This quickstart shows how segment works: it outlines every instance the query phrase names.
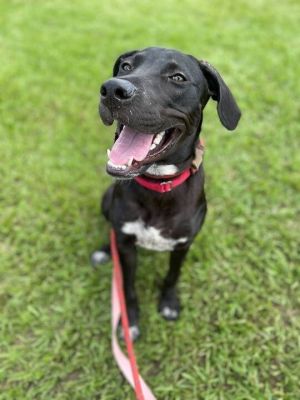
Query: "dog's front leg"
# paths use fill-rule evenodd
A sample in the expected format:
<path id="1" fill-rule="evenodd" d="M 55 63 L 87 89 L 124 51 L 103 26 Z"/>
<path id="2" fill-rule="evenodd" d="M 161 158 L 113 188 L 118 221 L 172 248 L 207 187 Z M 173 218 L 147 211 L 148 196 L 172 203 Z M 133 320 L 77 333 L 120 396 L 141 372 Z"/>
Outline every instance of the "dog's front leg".
<path id="1" fill-rule="evenodd" d="M 180 304 L 176 289 L 176 285 L 178 281 L 180 274 L 181 267 L 188 251 L 189 247 L 181 249 L 172 251 L 170 255 L 170 263 L 168 272 L 164 280 L 162 288 L 161 293 L 159 304 L 159 311 L 164 318 L 168 320 L 175 320 L 179 317 L 180 309 Z"/>
<path id="2" fill-rule="evenodd" d="M 123 235 L 122 233 L 117 236 L 117 243 L 123 275 L 123 285 L 127 310 L 130 329 L 130 335 L 133 340 L 137 339 L 140 333 L 138 325 L 139 310 L 137 297 L 135 289 L 135 279 L 137 264 L 137 250 L 132 236 Z M 123 332 L 121 330 L 121 336 L 123 336 Z"/>

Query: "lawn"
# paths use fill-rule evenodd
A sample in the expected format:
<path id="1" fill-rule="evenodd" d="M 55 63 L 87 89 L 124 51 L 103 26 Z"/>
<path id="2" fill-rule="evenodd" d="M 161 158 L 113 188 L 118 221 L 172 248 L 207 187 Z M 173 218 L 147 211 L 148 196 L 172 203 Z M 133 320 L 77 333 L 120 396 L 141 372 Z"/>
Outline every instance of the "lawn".
<path id="1" fill-rule="evenodd" d="M 206 143 L 206 186 L 209 208 L 207 220 L 188 257 L 179 286 L 183 307 L 180 320 L 174 324 L 165 322 L 156 312 L 158 288 L 167 267 L 167 255 L 141 251 L 137 288 L 141 299 L 141 337 L 135 348 L 141 372 L 159 400 L 296 400 L 300 398 L 300 289 L 299 222 L 300 200 L 299 110 L 300 84 L 299 2 L 293 0 L 179 1 L 58 1 L 11 1 L 0 3 L 0 177 L 1 181 L 0 204 L 0 400 L 125 400 L 134 398 L 131 388 L 124 382 L 112 358 L 110 347 L 110 301 L 111 263 L 94 271 L 89 264 L 89 254 L 106 240 L 109 227 L 99 215 L 99 198 L 112 179 L 105 173 L 106 149 L 111 146 L 113 129 L 101 125 L 97 112 L 100 83 L 110 76 L 114 59 L 123 51 L 155 45 L 177 48 L 211 62 L 221 73 L 233 92 L 243 112 L 243 118 L 236 132 L 228 132 L 220 125 L 213 102 L 206 108 L 203 131 Z"/>

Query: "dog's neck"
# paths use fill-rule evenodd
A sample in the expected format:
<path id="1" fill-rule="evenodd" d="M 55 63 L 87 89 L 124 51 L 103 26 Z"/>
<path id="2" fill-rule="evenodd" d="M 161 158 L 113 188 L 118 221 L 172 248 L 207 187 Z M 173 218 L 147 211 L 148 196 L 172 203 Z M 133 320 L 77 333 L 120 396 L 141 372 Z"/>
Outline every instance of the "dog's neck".
<path id="1" fill-rule="evenodd" d="M 163 162 L 165 163 L 155 163 L 153 164 L 146 170 L 145 175 L 148 176 L 155 178 L 165 178 L 174 176 L 178 175 L 187 168 L 189 168 L 191 165 L 194 158 L 195 151 L 194 147 L 192 152 L 191 152 L 189 157 L 181 162 L 177 161 L 176 164 Z"/>
<path id="2" fill-rule="evenodd" d="M 203 160 L 204 146 L 204 142 L 201 140 L 199 140 L 196 145 L 193 159 L 191 163 L 189 162 L 188 167 L 178 173 L 174 174 L 174 168 L 170 167 L 175 167 L 177 172 L 178 167 L 172 165 L 166 166 L 169 168 L 162 170 L 158 171 L 168 174 L 163 176 L 159 175 L 149 175 L 147 174 L 135 177 L 134 180 L 141 186 L 149 190 L 160 193 L 165 193 L 171 191 L 182 184 L 187 181 L 190 177 L 198 172 L 201 166 Z M 158 172 L 155 168 L 153 172 L 157 173 Z M 171 176 L 170 174 L 173 172 Z"/>
<path id="3" fill-rule="evenodd" d="M 204 141 L 201 139 L 196 142 L 192 157 L 180 164 L 175 165 L 173 164 L 166 164 L 160 165 L 154 164 L 149 167 L 144 175 L 145 177 L 157 180 L 166 179 L 172 179 L 180 176 L 189 169 L 193 174 L 199 169 L 201 164 L 203 160 L 204 146 Z"/>

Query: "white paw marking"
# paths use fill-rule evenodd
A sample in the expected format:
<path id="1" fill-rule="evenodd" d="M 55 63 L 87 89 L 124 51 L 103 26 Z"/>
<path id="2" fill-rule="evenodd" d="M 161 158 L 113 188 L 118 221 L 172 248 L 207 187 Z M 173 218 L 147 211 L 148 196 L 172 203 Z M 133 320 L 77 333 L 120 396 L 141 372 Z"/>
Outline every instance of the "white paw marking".
<path id="1" fill-rule="evenodd" d="M 91 257 L 92 263 L 96 265 L 97 264 L 103 264 L 110 260 L 110 255 L 104 251 L 95 251 L 92 255 Z"/>
<path id="2" fill-rule="evenodd" d="M 176 239 L 170 238 L 166 238 L 161 235 L 160 230 L 152 226 L 146 226 L 144 222 L 140 219 L 133 222 L 127 222 L 123 225 L 121 229 L 123 233 L 136 236 L 136 244 L 147 249 L 159 251 L 172 251 L 177 244 L 187 242 L 188 238 L 184 238 L 186 237 Z"/>
<path id="3" fill-rule="evenodd" d="M 132 341 L 136 340 L 139 337 L 140 333 L 139 327 L 135 325 L 129 327 L 129 335 Z M 120 333 L 121 340 L 122 339 L 124 339 L 124 333 L 123 328 L 121 328 Z"/>
<path id="4" fill-rule="evenodd" d="M 161 312 L 162 316 L 164 316 L 166 318 L 170 318 L 174 319 L 178 317 L 178 311 L 174 309 L 170 309 L 172 308 L 166 306 L 166 307 L 163 308 Z"/>
<path id="5" fill-rule="evenodd" d="M 160 176 L 169 175 L 173 175 L 177 173 L 178 172 L 178 168 L 174 165 L 173 164 L 167 165 L 162 165 L 152 164 L 147 170 L 146 172 L 152 175 Z"/>

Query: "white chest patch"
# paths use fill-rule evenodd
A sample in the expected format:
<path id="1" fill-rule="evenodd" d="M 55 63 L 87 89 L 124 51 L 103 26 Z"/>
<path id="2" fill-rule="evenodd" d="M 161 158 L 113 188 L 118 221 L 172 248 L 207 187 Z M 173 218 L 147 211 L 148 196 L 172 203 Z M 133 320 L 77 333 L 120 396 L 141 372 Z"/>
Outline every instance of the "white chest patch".
<path id="1" fill-rule="evenodd" d="M 158 176 L 163 175 L 173 175 L 177 173 L 178 172 L 178 168 L 174 165 L 173 164 L 167 165 L 161 165 L 153 164 L 147 169 L 147 173 Z"/>
<path id="2" fill-rule="evenodd" d="M 133 222 L 127 222 L 123 225 L 121 229 L 123 233 L 136 236 L 136 244 L 144 248 L 152 250 L 161 251 L 172 251 L 177 244 L 187 242 L 188 238 L 184 238 L 186 237 L 176 239 L 170 238 L 166 238 L 161 235 L 160 230 L 154 227 L 150 226 L 146 226 L 144 222 L 140 219 Z"/>

